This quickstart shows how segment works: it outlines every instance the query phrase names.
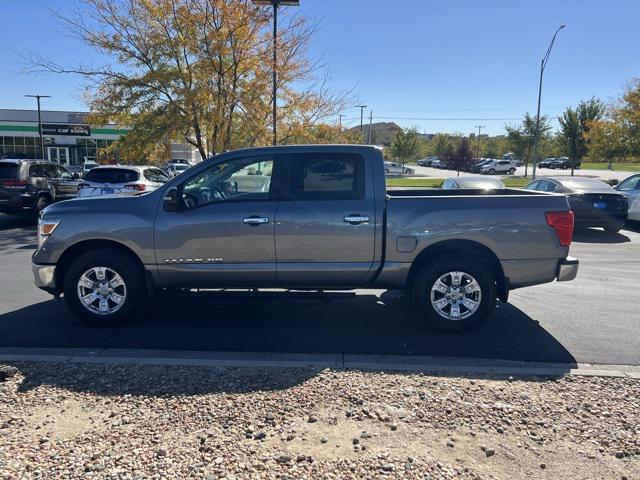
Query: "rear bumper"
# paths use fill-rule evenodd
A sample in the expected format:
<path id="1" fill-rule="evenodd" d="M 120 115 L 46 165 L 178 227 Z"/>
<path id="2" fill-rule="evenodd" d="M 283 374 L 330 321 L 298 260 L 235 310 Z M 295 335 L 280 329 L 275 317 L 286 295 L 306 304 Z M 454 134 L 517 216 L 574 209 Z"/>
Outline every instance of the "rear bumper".
<path id="1" fill-rule="evenodd" d="M 33 196 L 29 194 L 14 194 L 0 198 L 0 212 L 5 213 L 19 213 L 30 210 L 35 209 L 35 201 Z"/>
<path id="2" fill-rule="evenodd" d="M 557 281 L 570 281 L 576 278 L 578 271 L 579 266 L 579 262 L 576 258 L 568 257 L 563 259 L 558 262 L 557 275 L 556 273 Z"/>
<path id="3" fill-rule="evenodd" d="M 34 276 L 34 282 L 37 287 L 49 293 L 55 294 L 57 291 L 55 281 L 55 265 L 40 265 L 32 263 L 32 272 Z"/>

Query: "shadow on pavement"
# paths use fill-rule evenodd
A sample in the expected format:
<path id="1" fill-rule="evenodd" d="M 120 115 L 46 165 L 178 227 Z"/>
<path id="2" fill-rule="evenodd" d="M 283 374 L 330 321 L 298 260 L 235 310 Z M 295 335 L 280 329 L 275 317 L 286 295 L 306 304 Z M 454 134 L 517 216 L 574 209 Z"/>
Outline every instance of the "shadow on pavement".
<path id="1" fill-rule="evenodd" d="M 604 230 L 592 228 L 575 228 L 573 239 L 574 242 L 591 243 L 611 244 L 618 243 L 626 243 L 631 241 L 630 238 L 622 233 L 617 233 L 605 232 Z"/>
<path id="2" fill-rule="evenodd" d="M 535 320 L 511 304 L 499 303 L 495 316 L 475 330 L 460 334 L 443 334 L 429 331 L 413 310 L 407 298 L 395 292 L 386 292 L 379 296 L 373 291 L 346 299 L 334 300 L 325 305 L 306 305 L 288 304 L 280 300 L 251 297 L 237 300 L 202 298 L 195 294 L 180 300 L 168 298 L 159 301 L 135 323 L 117 328 L 92 328 L 83 325 L 70 314 L 63 303 L 51 300 L 0 315 L 0 347 L 110 348 L 158 349 L 251 352 L 371 354 L 476 358 L 575 364 L 574 356 Z"/>

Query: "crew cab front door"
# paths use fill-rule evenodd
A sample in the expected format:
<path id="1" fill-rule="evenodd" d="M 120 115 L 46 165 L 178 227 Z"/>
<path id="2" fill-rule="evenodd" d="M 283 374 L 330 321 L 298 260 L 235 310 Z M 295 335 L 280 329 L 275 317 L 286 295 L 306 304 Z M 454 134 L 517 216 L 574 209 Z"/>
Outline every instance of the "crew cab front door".
<path id="1" fill-rule="evenodd" d="M 283 195 L 276 214 L 275 236 L 278 265 L 278 284 L 285 287 L 350 287 L 364 284 L 369 277 L 374 258 L 376 218 L 374 197 L 365 193 L 373 191 L 372 179 L 366 175 L 364 158 L 359 154 L 326 151 L 321 153 L 307 152 L 285 156 L 286 171 L 283 175 Z"/>
<path id="2" fill-rule="evenodd" d="M 274 285 L 276 281 L 276 257 L 274 235 L 274 219 L 278 203 L 273 193 L 272 179 L 277 175 L 278 163 L 272 156 L 250 156 L 218 161 L 202 169 L 195 168 L 192 174 L 184 173 L 184 178 L 178 185 L 177 190 L 180 206 L 177 211 L 167 211 L 161 206 L 158 212 L 155 225 L 155 249 L 159 275 L 164 286 L 185 288 L 210 287 L 253 287 Z"/>

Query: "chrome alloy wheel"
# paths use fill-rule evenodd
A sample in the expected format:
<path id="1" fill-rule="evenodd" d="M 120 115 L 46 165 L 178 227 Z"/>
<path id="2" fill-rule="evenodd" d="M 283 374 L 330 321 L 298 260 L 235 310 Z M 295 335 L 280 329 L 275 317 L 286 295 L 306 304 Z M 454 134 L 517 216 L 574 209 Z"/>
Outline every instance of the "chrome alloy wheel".
<path id="1" fill-rule="evenodd" d="M 126 285 L 122 277 L 115 271 L 107 267 L 98 266 L 91 268 L 84 272 L 78 281 L 77 286 L 77 294 L 80 301 L 83 306 L 92 313 L 100 315 L 108 315 L 117 312 L 125 302 L 127 292 Z"/>
<path id="2" fill-rule="evenodd" d="M 431 289 L 430 296 L 431 303 L 436 312 L 442 317 L 448 320 L 463 320 L 474 314 L 478 309 L 481 302 L 482 294 L 480 286 L 476 279 L 471 275 L 464 272 L 455 271 L 446 273 L 438 278 L 434 283 Z"/>

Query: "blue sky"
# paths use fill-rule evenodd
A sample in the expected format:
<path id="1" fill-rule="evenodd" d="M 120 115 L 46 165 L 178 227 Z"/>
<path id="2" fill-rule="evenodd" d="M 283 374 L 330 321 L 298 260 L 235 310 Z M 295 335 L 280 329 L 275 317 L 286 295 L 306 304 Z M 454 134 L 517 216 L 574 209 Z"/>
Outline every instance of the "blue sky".
<path id="1" fill-rule="evenodd" d="M 373 109 L 374 121 L 393 121 L 405 127 L 414 126 L 425 132 L 471 133 L 476 125 L 485 125 L 484 133 L 502 134 L 505 123 L 516 123 L 525 111 L 535 112 L 540 61 L 555 30 L 562 22 L 568 27 L 560 32 L 545 74 L 542 113 L 555 117 L 565 108 L 594 95 L 610 101 L 619 95 L 626 81 L 640 75 L 639 39 L 637 25 L 640 14 L 640 0 L 538 0 L 531 2 L 512 0 L 399 0 L 383 2 L 378 0 L 302 0 L 298 11 L 320 20 L 319 29 L 312 41 L 310 55 L 322 59 L 331 67 L 334 88 L 355 88 L 361 101 Z M 74 0 L 4 0 L 2 11 L 2 34 L 0 38 L 0 63 L 3 67 L 0 108 L 32 108 L 34 102 L 22 96 L 28 92 L 53 95 L 45 104 L 48 109 L 85 109 L 81 95 L 81 79 L 67 76 L 43 75 L 21 75 L 18 52 L 32 50 L 63 63 L 94 58 L 94 53 L 76 40 L 64 35 L 48 13 L 48 8 L 69 8 Z M 359 124 L 359 110 L 346 111 L 345 125 Z"/>

